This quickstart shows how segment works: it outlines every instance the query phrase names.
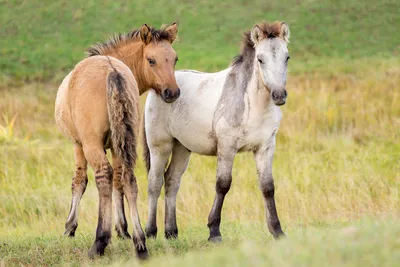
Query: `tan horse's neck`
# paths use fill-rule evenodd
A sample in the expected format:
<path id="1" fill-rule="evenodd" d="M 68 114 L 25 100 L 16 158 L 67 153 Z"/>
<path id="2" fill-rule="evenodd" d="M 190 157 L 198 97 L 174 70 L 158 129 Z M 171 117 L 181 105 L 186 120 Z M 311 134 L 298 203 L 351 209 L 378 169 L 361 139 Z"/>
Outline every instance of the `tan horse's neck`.
<path id="1" fill-rule="evenodd" d="M 139 38 L 137 41 L 133 41 L 128 43 L 109 51 L 108 53 L 104 53 L 104 55 L 114 57 L 120 60 L 129 67 L 133 74 L 137 82 L 139 89 L 140 95 L 147 91 L 150 87 L 146 82 L 143 65 L 145 63 L 143 58 L 144 44 Z"/>

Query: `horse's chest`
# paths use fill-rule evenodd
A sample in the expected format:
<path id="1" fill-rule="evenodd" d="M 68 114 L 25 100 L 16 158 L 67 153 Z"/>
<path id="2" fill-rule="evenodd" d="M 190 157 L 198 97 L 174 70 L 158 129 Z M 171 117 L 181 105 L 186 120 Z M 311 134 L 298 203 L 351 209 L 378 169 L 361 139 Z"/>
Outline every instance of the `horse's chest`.
<path id="1" fill-rule="evenodd" d="M 260 117 L 254 118 L 250 118 L 244 122 L 242 126 L 240 131 L 238 131 L 237 145 L 238 151 L 253 151 L 260 147 L 264 146 L 268 146 L 274 139 L 279 127 L 280 118 L 279 114 L 271 114 L 271 116 Z"/>

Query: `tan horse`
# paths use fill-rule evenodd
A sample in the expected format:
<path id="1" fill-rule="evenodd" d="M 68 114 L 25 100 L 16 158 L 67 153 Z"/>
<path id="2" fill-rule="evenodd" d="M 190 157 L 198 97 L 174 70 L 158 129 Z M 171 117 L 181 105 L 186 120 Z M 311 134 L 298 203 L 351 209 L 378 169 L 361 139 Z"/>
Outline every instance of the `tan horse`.
<path id="1" fill-rule="evenodd" d="M 152 88 L 168 103 L 175 101 L 179 96 L 180 92 L 174 76 L 174 72 L 177 56 L 172 46 L 177 34 L 177 26 L 174 22 L 171 26 L 157 30 L 144 24 L 139 30 L 134 30 L 127 34 L 115 36 L 106 42 L 97 44 L 89 49 L 89 57 L 78 63 L 75 67 L 64 79 L 58 91 L 55 108 L 55 117 L 58 126 L 64 134 L 75 143 L 75 175 L 72 182 L 72 200 L 70 212 L 66 224 L 65 235 L 74 236 L 78 219 L 78 207 L 88 181 L 87 174 L 87 162 L 91 165 L 95 173 L 96 184 L 99 192 L 99 215 L 95 242 L 89 252 L 89 256 L 102 255 L 111 238 L 112 216 L 112 194 L 114 194 L 116 217 L 116 229 L 120 237 L 129 237 L 123 204 L 123 196 L 126 196 L 130 209 L 130 213 L 133 225 L 133 240 L 139 257 L 147 257 L 147 251 L 145 243 L 145 236 L 141 227 L 137 209 L 137 196 L 138 190 L 136 180 L 133 171 L 136 159 L 136 142 L 139 126 L 139 95 Z M 110 148 L 112 155 L 112 167 L 104 150 Z"/>

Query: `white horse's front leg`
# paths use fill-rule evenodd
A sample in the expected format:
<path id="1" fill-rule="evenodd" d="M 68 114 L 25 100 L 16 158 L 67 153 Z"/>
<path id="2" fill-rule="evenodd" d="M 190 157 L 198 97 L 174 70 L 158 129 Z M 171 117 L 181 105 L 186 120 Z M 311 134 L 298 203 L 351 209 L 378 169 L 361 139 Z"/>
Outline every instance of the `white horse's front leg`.
<path id="1" fill-rule="evenodd" d="M 282 231 L 275 204 L 274 195 L 275 188 L 274 187 L 274 182 L 272 172 L 272 164 L 275 145 L 272 145 L 267 148 L 263 147 L 258 150 L 254 152 L 254 156 L 256 163 L 257 170 L 259 177 L 260 188 L 263 194 L 266 213 L 267 222 L 269 230 L 274 237 L 276 239 L 280 237 L 285 236 L 284 232 Z"/>
<path id="2" fill-rule="evenodd" d="M 165 174 L 165 236 L 167 239 L 172 238 L 178 238 L 178 230 L 176 220 L 176 199 L 178 191 L 180 186 L 180 182 L 183 174 L 186 170 L 189 162 L 191 152 L 176 140 L 174 146 L 172 153 L 171 161 L 167 170 Z"/>
<path id="3" fill-rule="evenodd" d="M 232 180 L 232 169 L 235 153 L 236 152 L 223 152 L 218 151 L 217 175 L 216 180 L 216 194 L 212 208 L 208 218 L 208 224 L 210 235 L 208 240 L 212 242 L 222 242 L 222 237 L 220 232 L 221 212 L 225 196 L 228 192 L 230 188 Z"/>
<path id="4" fill-rule="evenodd" d="M 171 152 L 173 145 L 172 139 L 171 142 L 165 142 L 161 144 L 156 147 L 149 146 L 150 150 L 150 168 L 148 176 L 148 191 L 149 215 L 147 224 L 145 229 L 147 237 L 156 237 L 157 233 L 157 221 L 156 223 L 157 211 L 158 199 L 160 195 L 163 182 L 164 173 L 169 156 Z"/>

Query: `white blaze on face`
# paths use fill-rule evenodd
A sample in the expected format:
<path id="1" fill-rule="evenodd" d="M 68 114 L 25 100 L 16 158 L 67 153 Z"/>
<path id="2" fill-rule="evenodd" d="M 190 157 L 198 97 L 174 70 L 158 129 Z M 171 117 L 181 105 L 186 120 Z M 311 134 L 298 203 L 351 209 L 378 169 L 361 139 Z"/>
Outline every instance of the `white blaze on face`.
<path id="1" fill-rule="evenodd" d="M 289 40 L 290 33 L 288 25 L 284 22 L 281 22 L 279 26 L 280 28 L 278 33 L 276 28 L 270 29 L 265 29 L 264 25 L 259 26 L 259 25 L 254 26 L 251 32 L 251 38 L 255 46 L 255 62 L 257 65 L 257 69 L 264 85 L 272 94 L 273 99 L 275 94 L 274 102 L 277 104 L 285 104 L 286 92 L 285 88 L 286 86 L 287 66 L 289 57 L 289 53 L 287 47 Z M 266 33 L 270 30 L 276 31 L 274 38 L 267 35 L 272 35 L 275 33 Z M 279 25 L 275 24 L 271 27 L 276 27 Z"/>
<path id="2" fill-rule="evenodd" d="M 255 48 L 256 52 L 256 58 L 260 74 L 262 78 L 264 85 L 270 90 L 283 90 L 286 85 L 287 67 L 288 63 L 289 55 L 286 42 L 279 38 L 265 38 L 257 44 Z"/>

